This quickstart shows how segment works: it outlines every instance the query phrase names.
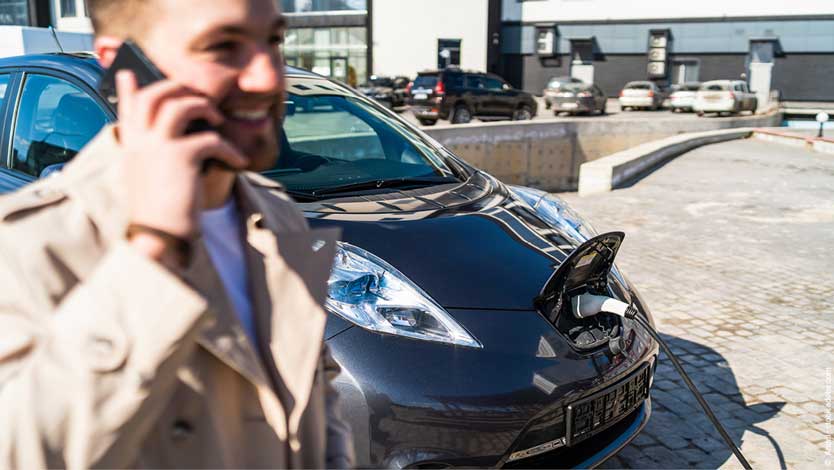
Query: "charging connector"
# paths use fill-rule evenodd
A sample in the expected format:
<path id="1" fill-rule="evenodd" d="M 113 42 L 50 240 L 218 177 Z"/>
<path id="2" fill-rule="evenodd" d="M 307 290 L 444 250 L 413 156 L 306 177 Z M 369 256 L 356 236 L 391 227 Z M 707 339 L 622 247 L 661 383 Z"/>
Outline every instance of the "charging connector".
<path id="1" fill-rule="evenodd" d="M 608 313 L 634 320 L 657 341 L 704 411 L 729 448 L 739 461 L 745 470 L 752 470 L 751 466 L 724 428 L 720 423 L 714 413 L 671 350 L 652 327 L 646 318 L 638 314 L 636 307 L 610 297 L 585 293 L 571 298 L 571 305 L 573 313 L 576 317 L 582 319 L 591 317 L 600 313 Z"/>
<path id="2" fill-rule="evenodd" d="M 611 313 L 622 317 L 632 319 L 636 314 L 637 310 L 633 306 L 614 298 L 606 296 L 585 293 L 580 295 L 574 296 L 571 300 L 573 315 L 581 319 L 592 317 L 600 313 Z"/>

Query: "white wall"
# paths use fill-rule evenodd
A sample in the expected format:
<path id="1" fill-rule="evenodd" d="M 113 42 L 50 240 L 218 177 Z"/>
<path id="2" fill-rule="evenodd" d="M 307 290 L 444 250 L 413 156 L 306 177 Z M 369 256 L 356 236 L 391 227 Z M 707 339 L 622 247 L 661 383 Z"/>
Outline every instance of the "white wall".
<path id="1" fill-rule="evenodd" d="M 504 11 L 502 16 L 505 21 L 523 21 L 527 22 L 544 21 L 606 20 L 676 18 L 703 18 L 753 16 L 784 16 L 834 14 L 834 1 L 828 0 L 698 0 L 694 1 L 674 0 L 553 0 L 526 1 L 520 4 L 515 0 L 504 0 Z"/>
<path id="2" fill-rule="evenodd" d="M 403 75 L 412 77 L 422 70 L 437 68 L 437 39 L 461 39 L 461 68 L 485 71 L 487 58 L 487 42 L 488 0 L 378 0 L 373 3 L 373 73 L 379 75 Z"/>
<path id="3" fill-rule="evenodd" d="M 60 52 L 60 50 L 51 31 L 45 28 L 40 28 L 20 26 L 0 26 L 0 57 L 7 57 L 28 54 Z M 69 52 L 93 52 L 93 36 L 89 34 L 57 31 L 56 34 L 64 51 Z"/>

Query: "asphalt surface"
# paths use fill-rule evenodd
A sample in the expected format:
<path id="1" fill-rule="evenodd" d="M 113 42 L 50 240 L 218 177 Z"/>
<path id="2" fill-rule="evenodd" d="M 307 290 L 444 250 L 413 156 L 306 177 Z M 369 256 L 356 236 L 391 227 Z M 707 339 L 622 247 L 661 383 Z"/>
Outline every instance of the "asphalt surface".
<path id="1" fill-rule="evenodd" d="M 834 168 L 834 156 L 752 139 L 709 145 L 682 155 L 629 188 L 581 198 L 574 193 L 561 194 L 575 209 L 588 218 L 599 231 L 624 230 L 627 236 L 617 262 L 645 297 L 663 336 L 672 347 L 754 468 L 833 469 L 831 420 L 832 378 L 834 371 Z M 654 412 L 643 434 L 606 464 L 606 468 L 740 468 L 666 358 L 662 356 L 652 393 Z"/>

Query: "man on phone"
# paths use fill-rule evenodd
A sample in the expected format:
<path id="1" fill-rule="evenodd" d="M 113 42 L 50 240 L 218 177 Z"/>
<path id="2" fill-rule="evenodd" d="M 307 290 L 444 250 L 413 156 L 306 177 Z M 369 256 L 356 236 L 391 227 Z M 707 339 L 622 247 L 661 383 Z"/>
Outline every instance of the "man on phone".
<path id="1" fill-rule="evenodd" d="M 353 461 L 352 441 L 339 413 L 331 381 L 339 370 L 322 343 L 325 318 L 321 305 L 332 260 L 332 233 L 314 236 L 279 184 L 251 173 L 273 167 L 278 154 L 284 84 L 281 48 L 285 24 L 274 0 L 87 0 L 96 34 L 95 47 L 103 66 L 110 66 L 124 39 L 133 39 L 168 78 L 140 89 L 132 72 L 117 74 L 119 125 L 105 128 L 60 175 L 35 183 L 0 202 L 0 468 L 87 467 L 309 467 L 350 467 Z M 188 134 L 189 123 L 205 120 L 212 129 Z"/>

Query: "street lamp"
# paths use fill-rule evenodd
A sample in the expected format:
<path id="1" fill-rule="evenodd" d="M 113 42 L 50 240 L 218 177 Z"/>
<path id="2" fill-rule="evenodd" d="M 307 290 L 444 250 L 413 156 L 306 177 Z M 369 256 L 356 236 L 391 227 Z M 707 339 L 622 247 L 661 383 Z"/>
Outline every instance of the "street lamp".
<path id="1" fill-rule="evenodd" d="M 822 111 L 824 112 L 819 112 L 816 116 L 816 120 L 819 124 L 819 128 L 817 137 L 819 138 L 823 137 L 823 130 L 824 124 L 829 120 L 829 116 L 826 112 Z"/>

